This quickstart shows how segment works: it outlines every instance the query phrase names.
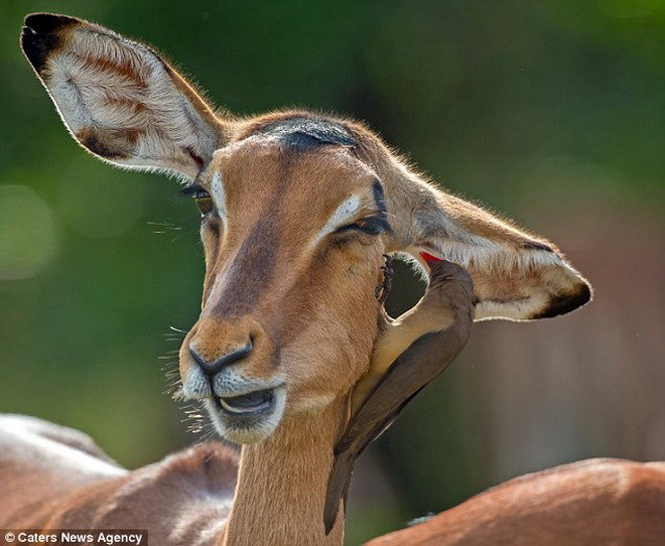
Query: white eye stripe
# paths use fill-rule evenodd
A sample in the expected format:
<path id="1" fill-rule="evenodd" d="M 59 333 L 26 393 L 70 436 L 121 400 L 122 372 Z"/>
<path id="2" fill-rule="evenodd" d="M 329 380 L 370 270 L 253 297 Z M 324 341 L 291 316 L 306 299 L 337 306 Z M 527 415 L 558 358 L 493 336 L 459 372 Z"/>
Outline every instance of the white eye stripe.
<path id="1" fill-rule="evenodd" d="M 226 215 L 225 192 L 222 177 L 220 172 L 216 172 L 213 176 L 211 184 L 211 196 L 216 207 L 219 215 L 224 220 L 226 219 Z"/>
<path id="2" fill-rule="evenodd" d="M 330 217 L 323 227 L 313 239 L 311 243 L 313 247 L 318 244 L 323 238 L 345 224 L 357 214 L 361 207 L 361 201 L 358 195 L 354 195 L 349 198 L 340 204 Z"/>

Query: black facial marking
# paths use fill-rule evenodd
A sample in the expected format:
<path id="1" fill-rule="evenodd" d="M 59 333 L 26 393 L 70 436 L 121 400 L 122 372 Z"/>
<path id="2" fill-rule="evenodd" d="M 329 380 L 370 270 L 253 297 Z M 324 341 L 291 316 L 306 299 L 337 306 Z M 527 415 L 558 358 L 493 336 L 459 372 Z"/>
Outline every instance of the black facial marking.
<path id="1" fill-rule="evenodd" d="M 380 212 L 386 213 L 385 195 L 382 187 L 379 181 L 375 180 L 373 184 L 373 193 L 374 197 L 377 207 Z"/>
<path id="2" fill-rule="evenodd" d="M 377 215 L 368 217 L 356 222 L 339 227 L 333 234 L 338 235 L 354 232 L 358 232 L 373 235 L 378 235 L 383 232 L 392 232 L 391 228 L 384 215 Z"/>
<path id="3" fill-rule="evenodd" d="M 523 248 L 529 250 L 540 250 L 551 253 L 554 253 L 553 249 L 546 245 L 542 243 L 535 241 L 529 241 L 523 244 Z"/>
<path id="4" fill-rule="evenodd" d="M 276 121 L 261 128 L 256 133 L 275 137 L 287 144 L 298 147 L 308 148 L 325 145 L 357 146 L 357 141 L 342 125 L 328 120 L 299 117 Z"/>
<path id="5" fill-rule="evenodd" d="M 377 178 L 373 183 L 372 190 L 373 188 L 373 194 L 376 205 L 379 212 L 379 216 L 382 220 L 382 226 L 384 231 L 388 233 L 392 233 L 393 231 L 391 226 L 387 219 L 387 210 L 384 191 L 380 182 Z"/>

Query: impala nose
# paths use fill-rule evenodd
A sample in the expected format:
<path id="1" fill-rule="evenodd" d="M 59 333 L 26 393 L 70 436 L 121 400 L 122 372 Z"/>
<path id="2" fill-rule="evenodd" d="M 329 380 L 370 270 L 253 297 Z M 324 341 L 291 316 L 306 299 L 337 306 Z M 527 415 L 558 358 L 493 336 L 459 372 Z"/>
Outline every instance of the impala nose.
<path id="1" fill-rule="evenodd" d="M 194 360 L 205 374 L 212 378 L 225 367 L 237 362 L 249 356 L 253 349 L 254 344 L 251 335 L 248 341 L 245 345 L 211 361 L 207 360 L 201 356 L 190 343 L 189 352 Z"/>

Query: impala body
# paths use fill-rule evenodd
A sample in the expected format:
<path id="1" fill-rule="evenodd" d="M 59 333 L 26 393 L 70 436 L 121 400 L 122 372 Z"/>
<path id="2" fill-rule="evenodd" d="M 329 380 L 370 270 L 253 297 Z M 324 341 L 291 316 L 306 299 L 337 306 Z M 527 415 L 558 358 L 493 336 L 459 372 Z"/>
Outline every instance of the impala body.
<path id="1" fill-rule="evenodd" d="M 364 124 L 305 111 L 285 110 L 245 119 L 216 111 L 154 50 L 97 25 L 67 16 L 35 13 L 27 17 L 22 36 L 23 50 L 54 102 L 63 121 L 78 143 L 100 159 L 125 168 L 162 171 L 178 176 L 199 207 L 206 265 L 200 316 L 185 337 L 180 352 L 181 396 L 204 403 L 219 434 L 243 446 L 236 480 L 233 454 L 216 444 L 195 448 L 129 474 L 106 459 L 88 439 L 52 425 L 11 416 L 2 421 L 11 449 L 2 453 L 2 526 L 75 527 L 149 527 L 157 544 L 341 544 L 344 517 L 333 518 L 340 501 L 334 499 L 329 529 L 324 528 L 323 511 L 336 445 L 350 445 L 354 457 L 376 436 L 407 401 L 457 354 L 467 341 L 471 319 L 500 318 L 528 320 L 564 314 L 590 301 L 591 287 L 551 243 L 436 187 L 392 152 Z M 384 313 L 375 293 L 383 283 L 384 256 L 397 253 L 408 257 L 433 279 L 421 305 L 394 321 Z M 423 255 L 458 263 L 430 267 Z M 430 339 L 445 340 L 444 347 L 426 343 Z M 375 417 L 385 411 L 388 422 Z"/>

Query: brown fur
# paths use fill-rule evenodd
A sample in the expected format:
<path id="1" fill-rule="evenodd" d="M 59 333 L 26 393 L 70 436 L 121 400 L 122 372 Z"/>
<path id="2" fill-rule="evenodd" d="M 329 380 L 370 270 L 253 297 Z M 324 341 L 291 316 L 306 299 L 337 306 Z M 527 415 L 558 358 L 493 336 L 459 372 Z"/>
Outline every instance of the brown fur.
<path id="1" fill-rule="evenodd" d="M 143 89 L 147 89 L 148 84 L 143 74 L 141 74 L 130 65 L 117 63 L 110 59 L 90 56 L 83 56 L 82 61 L 91 68 L 106 72 L 110 72 L 119 77 L 130 80 L 136 86 Z"/>
<path id="2" fill-rule="evenodd" d="M 179 360 L 184 393 L 199 367 L 193 360 L 192 351 L 210 362 L 252 341 L 252 353 L 233 365 L 237 383 L 279 385 L 285 392 L 284 410 L 270 426 L 249 437 L 231 429 L 223 432 L 232 440 L 257 443 L 243 448 L 234 505 L 224 536 L 209 536 L 211 542 L 265 544 L 340 544 L 343 534 L 343 520 L 324 538 L 322 516 L 324 495 L 335 441 L 348 415 L 351 390 L 363 376 L 390 364 L 370 360 L 382 342 L 376 325 L 379 308 L 374 293 L 384 253 L 407 252 L 428 270 L 420 255 L 423 250 L 462 264 L 474 278 L 476 318 L 499 317 L 526 319 L 569 311 L 590 299 L 588 284 L 551 245 L 476 206 L 439 190 L 405 163 L 361 123 L 304 111 L 278 111 L 244 120 L 213 111 L 195 90 L 153 50 L 92 23 L 64 16 L 37 13 L 27 17 L 22 39 L 23 49 L 55 103 L 65 124 L 87 150 L 116 165 L 138 169 L 153 169 L 171 172 L 217 196 L 214 210 L 203 219 L 201 231 L 207 257 L 201 315 L 184 340 Z M 201 521 L 187 509 L 189 498 L 218 487 L 206 480 L 206 461 L 194 452 L 113 480 L 89 476 L 95 485 L 43 492 L 42 513 L 52 512 L 49 525 L 64 523 L 84 526 L 157 517 L 147 505 L 159 508 L 167 495 L 175 507 L 161 516 L 182 522 Z M 377 213 L 374 192 L 376 180 L 382 185 L 390 228 L 377 235 L 354 232 L 336 233 L 338 228 Z M 407 338 L 414 332 L 440 329 L 440 317 L 421 315 L 412 330 L 391 330 Z M 32 479 L 26 466 L 11 483 L 18 488 Z M 46 454 L 44 476 L 57 487 L 57 467 L 49 468 Z M 211 392 L 201 394 L 192 387 L 187 395 L 215 402 Z M 227 470 L 227 457 L 213 450 L 211 457 Z M 161 544 L 189 543 L 160 535 Z M 25 506 L 26 496 L 16 493 L 13 503 Z M 215 524 L 220 528 L 223 515 L 216 507 Z M 354 214 L 338 212 L 348 205 Z M 170 476 L 179 486 L 170 490 Z"/>
<path id="3" fill-rule="evenodd" d="M 655 546 L 663 543 L 665 532 L 665 463 L 641 463 L 610 459 L 591 459 L 516 478 L 478 495 L 459 505 L 413 527 L 385 535 L 369 542 L 367 546 L 439 546 L 494 546 L 500 544 L 519 546 L 583 546 L 612 544 L 618 546 Z"/>
<path id="4" fill-rule="evenodd" d="M 77 529 L 132 528 L 149 530 L 150 543 L 161 545 L 211 545 L 220 533 L 231 506 L 235 482 L 237 458 L 232 451 L 218 443 L 201 444 L 168 457 L 160 462 L 128 473 L 111 461 L 89 438 L 78 432 L 35 419 L 21 416 L 0 416 L 0 481 L 4 492 L 0 499 L 0 526 L 4 528 Z M 68 464 L 68 460 L 75 460 L 77 464 Z"/>
<path id="5" fill-rule="evenodd" d="M 233 494 L 236 454 L 215 442 L 193 447 L 149 466 L 124 474 L 90 439 L 75 431 L 27 417 L 1 416 L 0 421 L 0 482 L 4 489 L 0 501 L 0 528 L 124 528 L 149 529 L 150 543 L 162 546 L 205 546 L 221 544 Z M 661 543 L 665 528 L 665 464 L 602 459 L 592 459 L 512 479 L 418 525 L 370 541 L 370 546 L 423 545 L 479 546 L 501 544 L 557 546 L 603 544 L 654 546 Z M 319 420 L 293 422 L 295 436 L 281 433 L 268 443 L 281 444 L 279 448 L 261 444 L 252 448 L 245 465 L 246 492 L 262 492 L 262 500 L 244 505 L 252 511 L 246 528 L 232 529 L 239 535 L 233 544 L 259 544 L 242 536 L 265 540 L 262 544 L 278 543 L 275 524 L 287 522 L 287 518 L 276 520 L 271 511 L 287 491 L 297 469 L 308 469 L 297 479 L 318 484 L 317 474 L 327 475 L 328 460 L 321 440 L 335 431 L 321 431 Z M 101 468 L 121 475 L 109 477 L 102 472 L 88 472 L 45 457 L 46 453 L 64 448 L 97 460 Z M 311 512 L 314 518 L 322 508 L 324 490 L 314 487 L 295 492 L 291 506 L 301 511 L 288 516 L 296 519 Z M 289 466 L 291 460 L 273 459 L 279 453 L 296 449 L 302 461 L 296 469 Z M 42 444 L 34 447 L 31 437 L 41 438 Z"/>

